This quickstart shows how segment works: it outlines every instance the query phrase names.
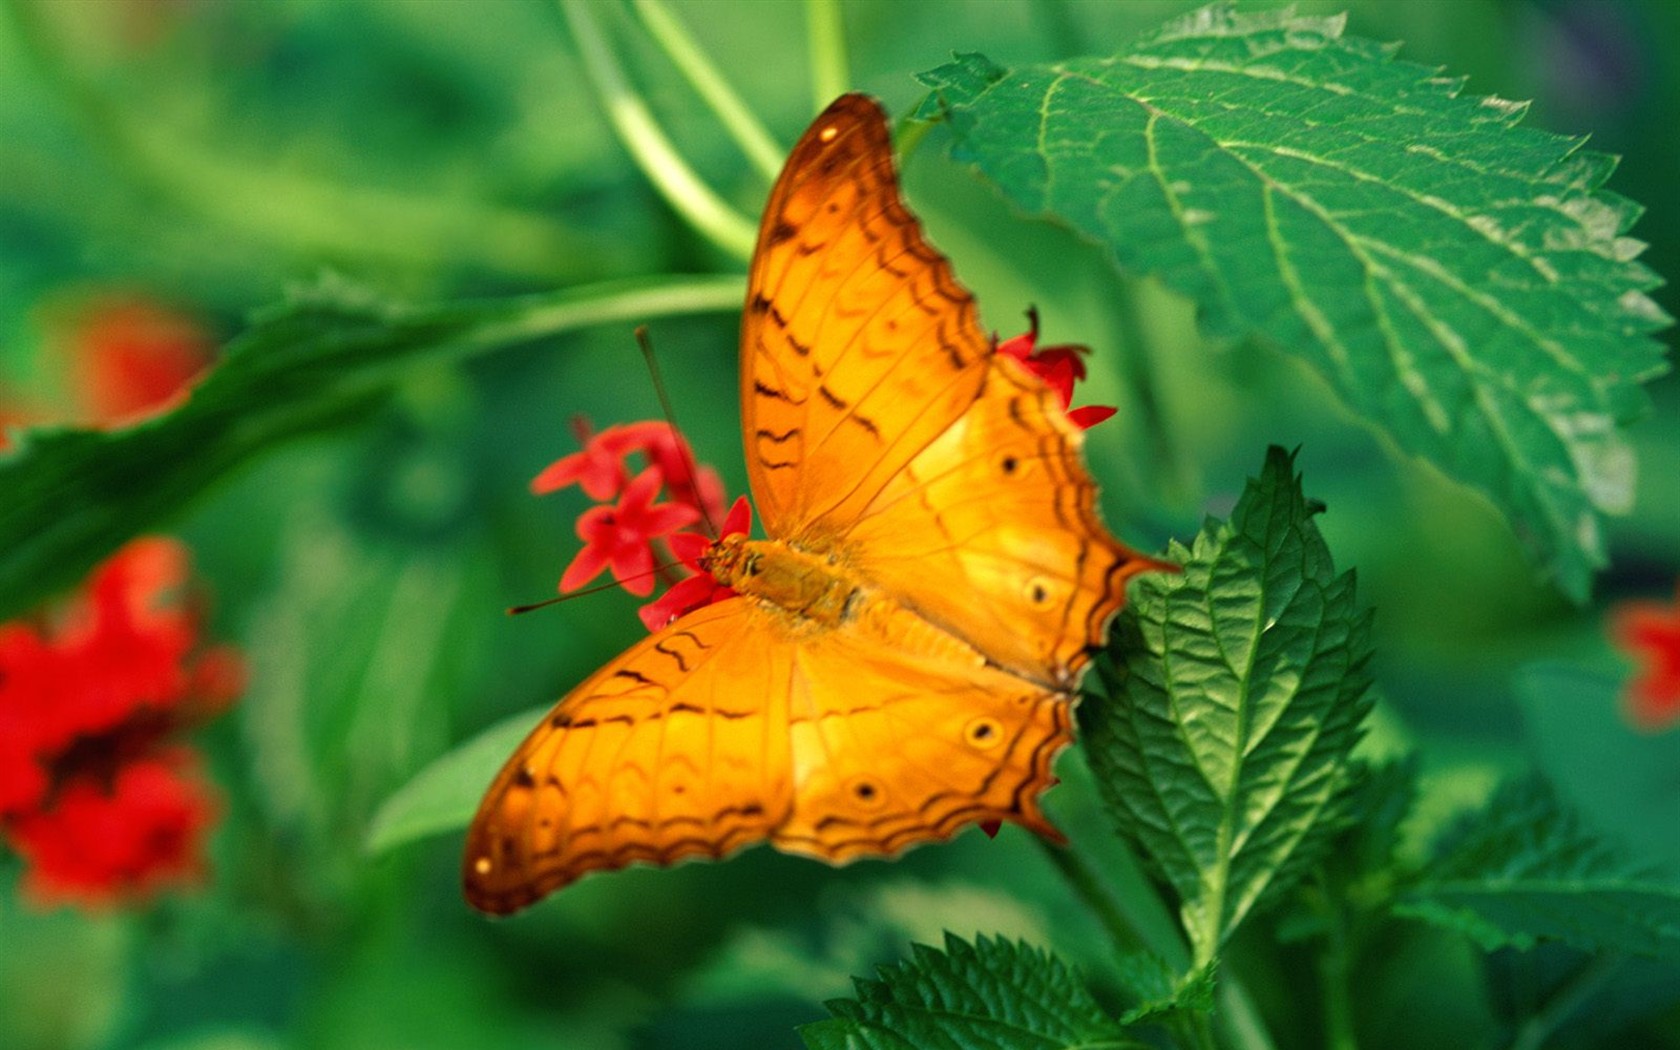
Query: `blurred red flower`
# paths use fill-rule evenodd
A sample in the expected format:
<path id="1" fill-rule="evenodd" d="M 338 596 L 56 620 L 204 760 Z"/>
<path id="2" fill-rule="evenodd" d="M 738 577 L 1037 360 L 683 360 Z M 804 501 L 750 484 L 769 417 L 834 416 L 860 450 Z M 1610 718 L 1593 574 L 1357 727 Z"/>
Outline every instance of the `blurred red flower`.
<path id="1" fill-rule="evenodd" d="M 187 594 L 188 556 L 181 544 L 163 537 L 135 540 L 102 563 L 70 597 L 29 617 L 0 624 L 0 839 L 26 860 L 24 891 L 37 901 L 98 905 L 140 900 L 203 871 L 202 841 L 218 809 L 194 755 L 176 739 L 181 731 L 221 713 L 243 689 L 243 661 L 232 648 L 205 646 Z M 118 426 L 173 405 L 210 360 L 211 341 L 190 318 L 133 297 L 98 299 L 55 327 L 53 343 L 62 348 L 76 407 L 62 414 L 96 426 Z M 0 416 L 17 423 L 51 419 L 52 412 L 22 409 L 12 396 Z"/>
<path id="2" fill-rule="evenodd" d="M 1663 729 L 1680 721 L 1680 591 L 1672 604 L 1653 602 L 1626 602 L 1613 611 L 1611 633 L 1617 644 L 1641 665 L 1627 684 L 1624 695 L 1628 716 L 1639 727 L 1650 730 Z"/>
<path id="3" fill-rule="evenodd" d="M 76 312 L 59 338 L 68 348 L 72 383 L 81 419 L 106 427 L 121 426 L 169 408 L 185 398 L 191 384 L 211 361 L 215 345 L 203 328 L 191 317 L 138 297 L 113 297 L 94 301 Z"/>
<path id="4" fill-rule="evenodd" d="M 0 824 L 0 833 L 31 865 L 25 883 L 38 900 L 114 901 L 140 897 L 200 866 L 196 859 L 203 833 L 216 810 L 207 786 L 193 774 L 196 764 L 170 738 L 224 710 L 242 688 L 241 664 L 230 649 L 202 646 L 196 620 L 183 599 L 188 565 L 184 549 L 172 539 L 137 539 L 108 559 L 45 626 L 17 620 L 0 626 Z"/>

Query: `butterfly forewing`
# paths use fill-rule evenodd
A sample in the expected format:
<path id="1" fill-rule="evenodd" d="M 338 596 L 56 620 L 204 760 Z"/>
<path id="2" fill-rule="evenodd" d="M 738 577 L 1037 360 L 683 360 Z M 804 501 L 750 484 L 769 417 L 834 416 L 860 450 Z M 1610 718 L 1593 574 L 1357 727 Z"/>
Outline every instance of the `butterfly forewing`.
<path id="1" fill-rule="evenodd" d="M 501 914 L 516 910 L 590 871 L 619 868 L 635 862 L 670 863 L 687 856 L 718 857 L 764 837 L 789 814 L 792 790 L 787 696 L 793 652 L 773 643 L 762 612 L 738 597 L 700 610 L 635 645 L 563 699 L 513 754 L 487 792 L 469 829 L 463 874 L 468 901 L 481 910 Z"/>
<path id="2" fill-rule="evenodd" d="M 795 146 L 767 204 L 749 281 L 742 336 L 743 423 L 751 487 L 769 535 L 791 540 L 828 538 L 843 532 L 895 473 L 964 412 L 980 389 L 990 355 L 970 295 L 955 282 L 945 259 L 928 245 L 900 197 L 884 115 L 873 99 L 849 94 L 829 106 Z"/>

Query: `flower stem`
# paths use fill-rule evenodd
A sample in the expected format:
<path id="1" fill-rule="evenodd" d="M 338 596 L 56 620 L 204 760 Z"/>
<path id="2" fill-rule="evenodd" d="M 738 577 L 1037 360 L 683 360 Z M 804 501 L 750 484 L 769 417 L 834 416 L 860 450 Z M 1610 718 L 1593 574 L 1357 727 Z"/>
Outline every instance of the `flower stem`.
<path id="1" fill-rule="evenodd" d="M 751 257 L 756 241 L 756 225 L 731 207 L 696 175 L 655 121 L 642 99 L 631 87 L 598 22 L 588 0 L 558 0 L 576 39 L 587 71 L 601 97 L 610 120 L 626 148 L 663 198 L 694 228 L 723 251 L 745 262 Z"/>
<path id="2" fill-rule="evenodd" d="M 779 173 L 785 153 L 718 70 L 674 13 L 660 0 L 634 0 L 635 9 L 652 36 L 696 91 L 717 115 L 748 159 L 770 181 L 774 181 Z"/>
<path id="3" fill-rule="evenodd" d="M 816 109 L 820 110 L 851 87 L 841 14 L 838 0 L 806 0 L 813 94 Z"/>

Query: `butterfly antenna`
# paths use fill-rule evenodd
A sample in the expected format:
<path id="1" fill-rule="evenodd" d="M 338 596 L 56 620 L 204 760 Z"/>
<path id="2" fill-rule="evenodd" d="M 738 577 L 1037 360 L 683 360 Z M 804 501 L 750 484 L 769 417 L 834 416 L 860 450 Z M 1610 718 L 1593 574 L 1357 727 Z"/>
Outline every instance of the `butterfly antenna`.
<path id="1" fill-rule="evenodd" d="M 581 590 L 567 593 L 538 602 L 510 607 L 506 611 L 508 615 L 520 615 L 568 601 L 572 599 L 616 589 L 629 580 L 655 575 L 677 567 L 673 564 L 659 565 L 648 571 Z"/>
<path id="2" fill-rule="evenodd" d="M 660 371 L 646 325 L 641 325 L 634 330 L 634 336 L 642 353 L 664 416 L 674 435 L 678 452 L 688 476 L 687 480 L 688 486 L 695 496 L 695 504 L 700 513 L 709 535 L 715 540 L 719 534 L 717 525 L 712 519 L 701 497 L 698 479 L 698 469 L 691 449 L 676 422 L 674 410 Z"/>

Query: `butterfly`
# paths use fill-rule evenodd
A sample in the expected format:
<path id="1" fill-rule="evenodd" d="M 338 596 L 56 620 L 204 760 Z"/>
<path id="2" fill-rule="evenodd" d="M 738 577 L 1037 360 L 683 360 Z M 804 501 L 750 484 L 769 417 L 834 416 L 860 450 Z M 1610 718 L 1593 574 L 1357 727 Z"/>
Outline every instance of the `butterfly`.
<path id="1" fill-rule="evenodd" d="M 1158 564 L 1120 544 L 1104 529 L 1081 453 L 1082 436 L 1049 387 L 982 334 L 974 303 L 901 200 L 885 114 L 873 99 L 852 93 L 829 105 L 793 148 L 765 208 L 750 272 L 742 325 L 741 400 L 749 483 L 768 539 L 729 535 L 712 542 L 700 563 L 738 594 L 689 613 L 635 645 L 564 697 L 514 752 L 487 791 L 468 832 L 462 873 L 467 901 L 485 913 L 511 913 L 590 872 L 727 854 L 754 842 L 836 863 L 948 838 L 972 822 L 1010 821 L 1059 839 L 1038 805 L 1056 754 L 1072 740 L 1071 713 L 1083 669 L 1123 601 L 1127 577 Z"/>

